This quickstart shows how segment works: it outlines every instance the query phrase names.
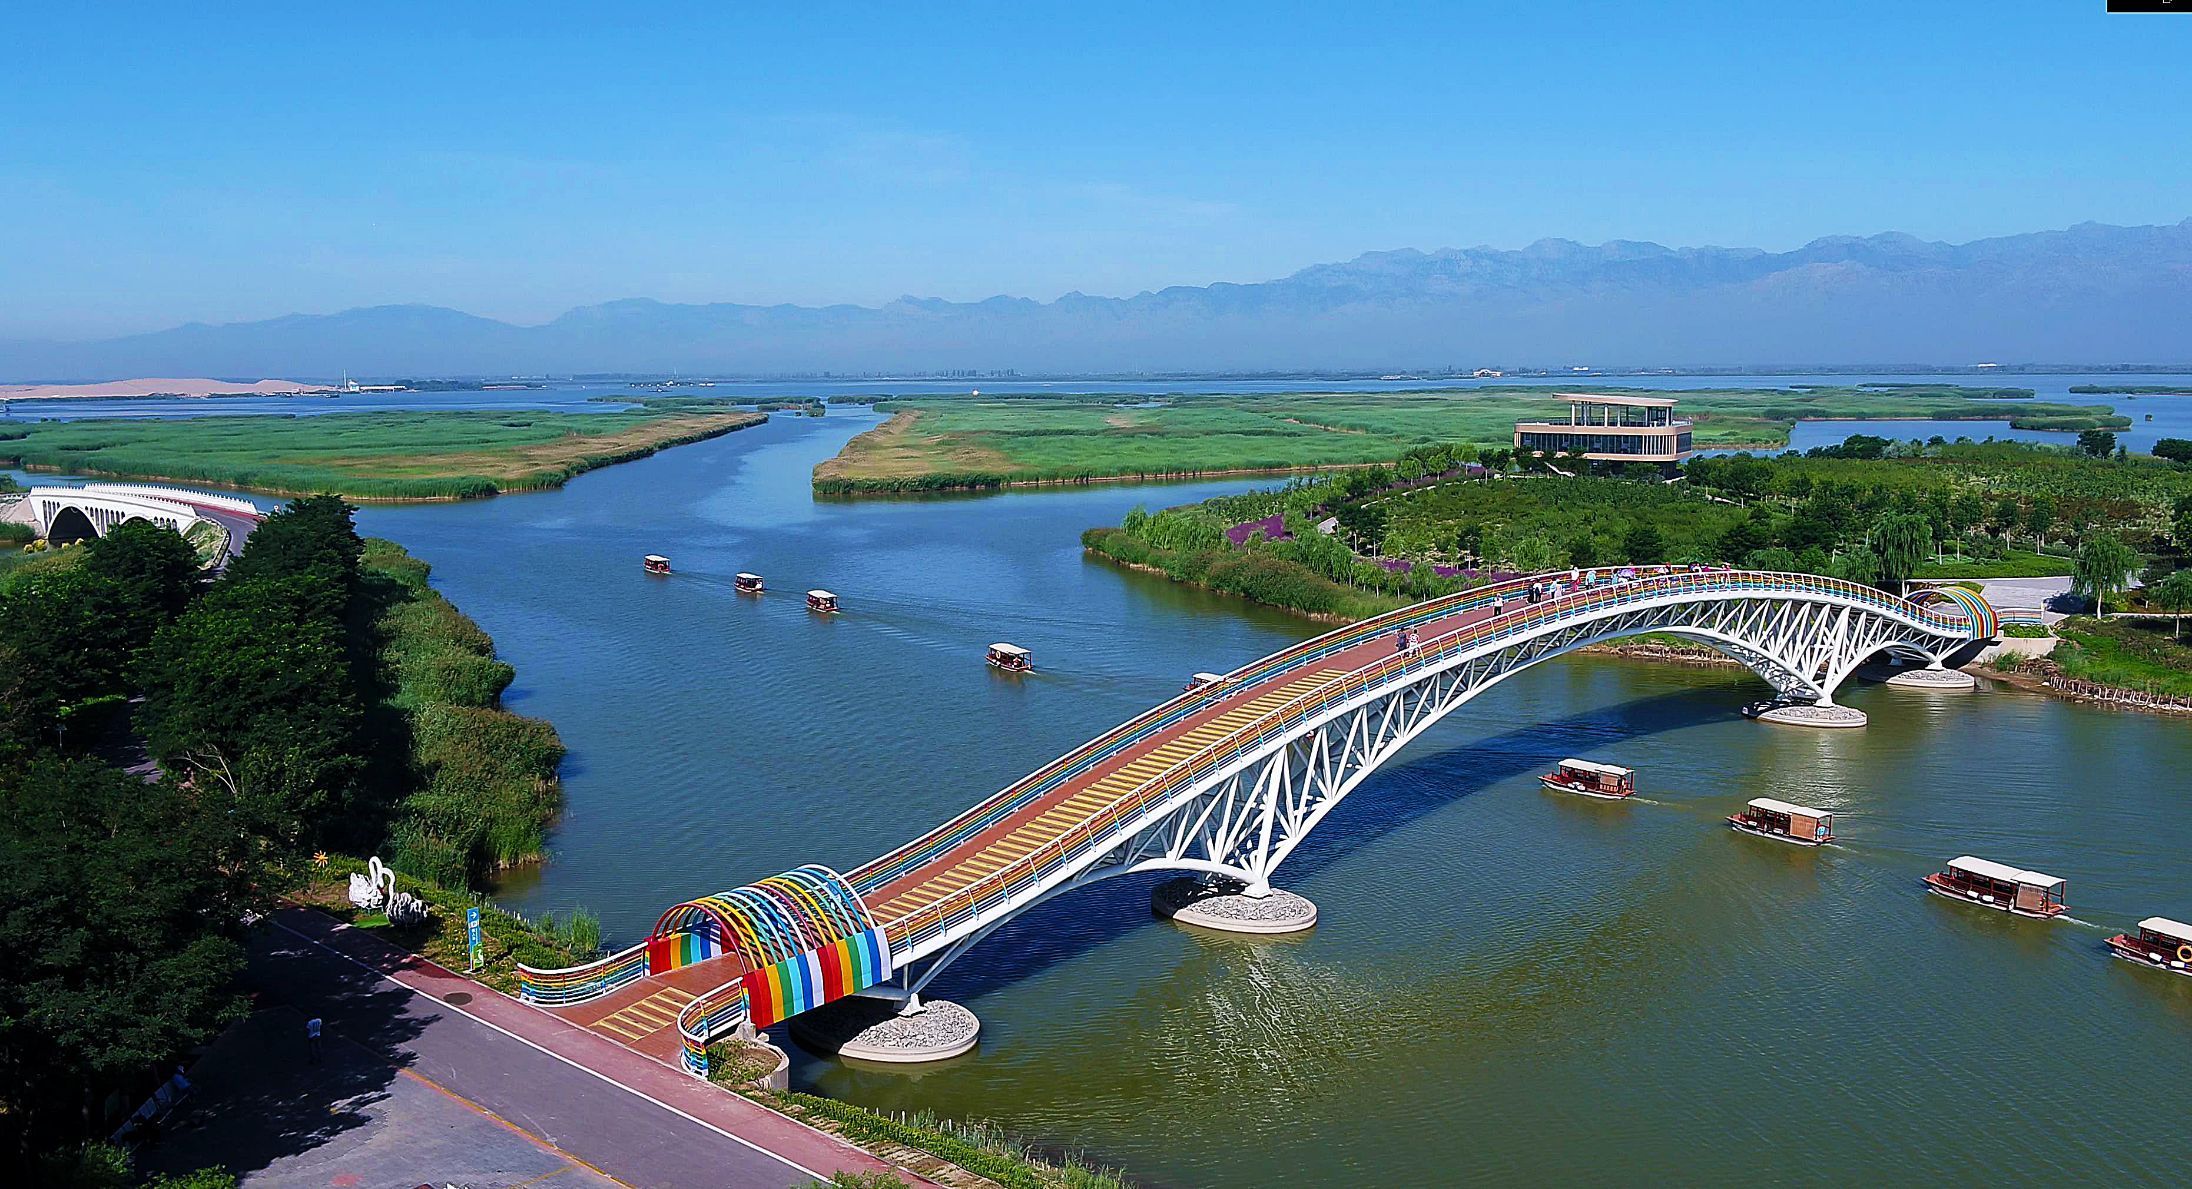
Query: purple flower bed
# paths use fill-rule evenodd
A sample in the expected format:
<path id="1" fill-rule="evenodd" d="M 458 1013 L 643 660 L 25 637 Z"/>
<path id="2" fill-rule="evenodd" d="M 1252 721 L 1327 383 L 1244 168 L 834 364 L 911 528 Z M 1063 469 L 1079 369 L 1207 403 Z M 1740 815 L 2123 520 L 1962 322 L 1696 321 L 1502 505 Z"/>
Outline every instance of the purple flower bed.
<path id="1" fill-rule="evenodd" d="M 1294 539 L 1285 531 L 1283 514 L 1275 514 L 1269 517 L 1236 525 L 1226 530 L 1226 538 L 1233 546 L 1244 546 L 1258 531 L 1269 541 L 1285 541 Z"/>

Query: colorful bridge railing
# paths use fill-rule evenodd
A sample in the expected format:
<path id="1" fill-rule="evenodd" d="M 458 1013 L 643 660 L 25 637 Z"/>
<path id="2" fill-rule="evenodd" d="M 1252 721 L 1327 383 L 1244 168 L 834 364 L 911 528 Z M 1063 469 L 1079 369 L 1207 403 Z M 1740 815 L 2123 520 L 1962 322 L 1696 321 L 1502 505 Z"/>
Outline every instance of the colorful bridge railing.
<path id="1" fill-rule="evenodd" d="M 647 975 L 647 953 L 645 944 L 640 944 L 593 962 L 567 968 L 541 969 L 520 965 L 518 969 L 520 996 L 525 1001 L 548 1007 L 566 1006 L 598 998 Z"/>
<path id="2" fill-rule="evenodd" d="M 739 978 L 699 996 L 680 1012 L 677 1023 L 681 1044 L 682 1059 L 687 1070 L 697 1076 L 707 1077 L 709 1070 L 706 1048 L 711 1043 L 747 1021 L 748 1009 L 744 981 Z"/>
<path id="3" fill-rule="evenodd" d="M 1303 694 L 1113 800 L 1040 847 L 980 881 L 883 925 L 904 954 L 970 921 L 1094 849 L 1113 844 L 1113 832 L 1144 809 L 1278 737 L 1286 736 L 1322 711 L 1401 676 L 1439 664 L 1459 651 L 1501 639 L 1528 636 L 1549 622 L 1675 595 L 1713 596 L 1739 593 L 1828 596 L 1853 601 L 1943 634 L 1978 639 L 1984 626 L 1962 607 L 1952 616 L 1861 585 L 1811 575 L 1707 571 L 1671 574 L 1583 590 L 1455 630 Z"/>

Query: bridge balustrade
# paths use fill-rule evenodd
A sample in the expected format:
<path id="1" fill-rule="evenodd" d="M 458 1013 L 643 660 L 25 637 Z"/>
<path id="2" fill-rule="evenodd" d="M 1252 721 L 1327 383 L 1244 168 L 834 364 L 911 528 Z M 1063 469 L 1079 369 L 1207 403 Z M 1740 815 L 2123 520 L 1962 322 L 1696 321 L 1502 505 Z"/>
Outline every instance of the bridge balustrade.
<path id="1" fill-rule="evenodd" d="M 642 978 L 647 974 L 647 955 L 645 942 L 596 961 L 566 968 L 542 969 L 520 965 L 518 969 L 520 996 L 524 1001 L 547 1007 L 567 1006 L 600 997 Z"/>

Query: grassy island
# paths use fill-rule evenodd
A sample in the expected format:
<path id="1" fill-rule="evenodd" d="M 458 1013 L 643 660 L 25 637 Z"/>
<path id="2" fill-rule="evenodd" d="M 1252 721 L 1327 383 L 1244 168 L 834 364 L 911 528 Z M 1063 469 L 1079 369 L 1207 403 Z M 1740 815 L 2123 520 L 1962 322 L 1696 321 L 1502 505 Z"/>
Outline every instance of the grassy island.
<path id="1" fill-rule="evenodd" d="M 1017 485 L 1168 479 L 1247 473 L 1284 473 L 1376 465 L 1408 449 L 1442 442 L 1492 448 L 1509 443 L 1515 421 L 1566 415 L 1566 406 L 1550 387 L 1498 386 L 1473 389 L 1142 398 L 1095 395 L 918 398 L 877 402 L 891 417 L 815 469 L 814 488 L 821 494 L 848 494 L 992 489 Z M 1680 400 L 1701 448 L 1780 447 L 1795 421 L 1824 419 L 1997 421 L 2023 428 L 2068 431 L 2129 427 L 2129 420 L 2104 407 L 2036 402 L 2030 390 L 1914 386 L 1655 391 Z"/>
<path id="2" fill-rule="evenodd" d="M 557 487 L 580 473 L 760 424 L 768 415 L 751 410 L 673 408 L 585 414 L 531 411 L 370 412 L 306 416 L 64 421 L 0 423 L 0 461 L 25 468 L 121 478 L 201 483 L 279 495 L 325 492 L 373 502 L 451 500 Z"/>

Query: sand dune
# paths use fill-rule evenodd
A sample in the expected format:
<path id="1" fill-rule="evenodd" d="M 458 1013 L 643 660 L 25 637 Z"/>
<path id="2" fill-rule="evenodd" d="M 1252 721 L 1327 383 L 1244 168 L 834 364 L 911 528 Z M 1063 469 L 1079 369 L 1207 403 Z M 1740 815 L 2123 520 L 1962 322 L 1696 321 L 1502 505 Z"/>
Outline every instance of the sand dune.
<path id="1" fill-rule="evenodd" d="M 0 385 L 0 399 L 53 399 L 152 396 L 204 397 L 215 395 L 276 395 L 331 392 L 333 388 L 283 380 L 267 379 L 248 383 L 204 378 L 140 378 L 97 383 L 67 385 Z"/>

